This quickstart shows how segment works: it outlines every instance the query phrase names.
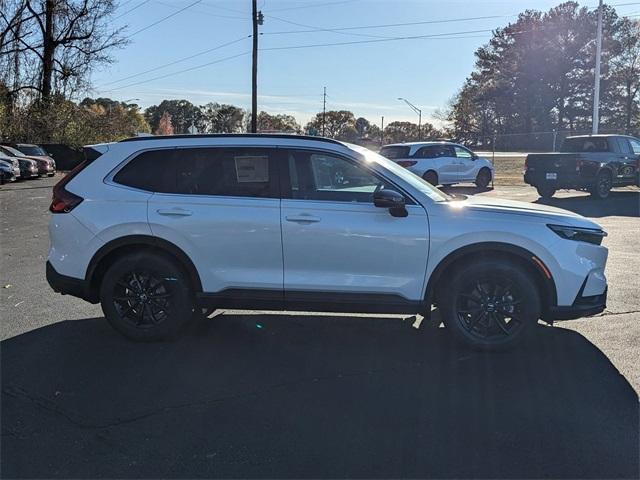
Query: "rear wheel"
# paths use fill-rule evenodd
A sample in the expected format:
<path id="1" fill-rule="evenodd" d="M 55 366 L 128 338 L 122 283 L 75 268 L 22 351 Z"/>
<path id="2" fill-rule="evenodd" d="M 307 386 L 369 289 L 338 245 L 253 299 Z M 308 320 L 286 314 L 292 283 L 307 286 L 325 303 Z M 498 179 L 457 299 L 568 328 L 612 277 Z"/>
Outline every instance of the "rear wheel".
<path id="1" fill-rule="evenodd" d="M 556 192 L 556 188 L 550 185 L 541 185 L 536 187 L 538 195 L 542 198 L 545 199 L 551 198 Z"/>
<path id="2" fill-rule="evenodd" d="M 482 168 L 478 173 L 475 182 L 476 186 L 480 189 L 484 189 L 488 186 L 491 181 L 491 171 L 487 168 Z"/>
<path id="3" fill-rule="evenodd" d="M 141 341 L 153 341 L 167 339 L 177 334 L 189 321 L 193 316 L 193 296 L 189 284 L 189 280 L 182 268 L 169 258 L 159 255 L 147 253 L 135 253 L 120 258 L 110 267 L 103 278 L 100 290 L 100 297 L 103 311 L 110 324 L 121 333 L 131 339 Z"/>
<path id="4" fill-rule="evenodd" d="M 609 196 L 612 185 L 612 181 L 611 174 L 606 171 L 601 171 L 596 178 L 596 182 L 593 186 L 589 188 L 589 192 L 596 198 L 601 199 L 605 199 Z"/>
<path id="5" fill-rule="evenodd" d="M 517 265 L 505 259 L 475 261 L 457 269 L 442 296 L 440 306 L 445 324 L 456 339 L 471 347 L 486 350 L 497 350 L 510 348 L 524 340 L 537 322 L 541 312 L 540 298 L 536 284 L 527 272 Z"/>
<path id="6" fill-rule="evenodd" d="M 438 176 L 436 172 L 431 170 L 429 170 L 423 175 L 423 179 L 429 183 L 434 186 L 438 186 Z"/>

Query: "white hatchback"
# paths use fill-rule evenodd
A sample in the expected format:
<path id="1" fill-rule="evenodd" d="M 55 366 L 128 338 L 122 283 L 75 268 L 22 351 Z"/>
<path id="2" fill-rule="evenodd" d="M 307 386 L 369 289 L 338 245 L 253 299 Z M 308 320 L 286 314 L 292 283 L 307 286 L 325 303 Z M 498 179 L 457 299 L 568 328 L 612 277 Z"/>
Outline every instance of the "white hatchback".
<path id="1" fill-rule="evenodd" d="M 492 182 L 494 171 L 493 166 L 488 159 L 480 157 L 470 150 L 459 144 L 448 142 L 412 142 L 386 145 L 378 152 L 383 156 L 390 159 L 414 173 L 433 185 L 450 185 L 460 183 L 474 182 L 481 189 L 485 188 Z"/>
<path id="2" fill-rule="evenodd" d="M 47 278 L 53 290 L 101 303 L 108 322 L 128 337 L 141 340 L 164 339 L 179 331 L 200 309 L 230 308 L 277 310 L 429 314 L 437 305 L 450 332 L 470 345 L 487 349 L 511 346 L 533 331 L 538 319 L 576 318 L 601 312 L 605 307 L 607 287 L 604 271 L 608 250 L 600 244 L 605 234 L 598 225 L 580 215 L 548 206 L 476 197 L 463 200 L 452 198 L 400 166 L 365 148 L 323 138 L 279 135 L 192 135 L 136 138 L 87 148 L 87 161 L 57 184 L 52 197 Z"/>

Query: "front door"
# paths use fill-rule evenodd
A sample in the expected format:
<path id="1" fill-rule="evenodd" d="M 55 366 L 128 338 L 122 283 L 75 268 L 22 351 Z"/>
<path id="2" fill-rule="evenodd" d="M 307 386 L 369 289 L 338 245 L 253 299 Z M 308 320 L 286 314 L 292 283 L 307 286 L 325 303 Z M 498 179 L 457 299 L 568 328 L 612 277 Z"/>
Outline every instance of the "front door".
<path id="1" fill-rule="evenodd" d="M 477 165 L 474 159 L 472 152 L 461 146 L 455 145 L 454 147 L 457 161 L 456 161 L 458 169 L 457 176 L 458 174 L 458 181 L 463 182 L 470 182 L 475 181 L 477 174 Z"/>
<path id="2" fill-rule="evenodd" d="M 307 304 L 315 309 L 340 310 L 340 306 L 324 308 L 316 302 L 370 302 L 421 301 L 428 253 L 428 220 L 424 209 L 407 197 L 408 216 L 403 218 L 392 216 L 387 209 L 374 207 L 373 194 L 375 189 L 387 188 L 398 189 L 367 168 L 351 159 L 322 151 L 300 150 L 285 151 L 288 173 L 283 181 L 283 196 L 281 213 L 283 242 L 285 299 L 290 305 L 310 300 Z"/>

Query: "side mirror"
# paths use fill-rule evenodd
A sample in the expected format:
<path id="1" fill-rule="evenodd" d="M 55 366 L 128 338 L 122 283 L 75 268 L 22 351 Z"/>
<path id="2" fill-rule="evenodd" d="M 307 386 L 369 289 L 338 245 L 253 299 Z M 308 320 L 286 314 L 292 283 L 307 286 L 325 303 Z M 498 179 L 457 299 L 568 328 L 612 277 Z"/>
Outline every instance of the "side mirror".
<path id="1" fill-rule="evenodd" d="M 374 206 L 381 208 L 388 208 L 391 215 L 395 217 L 406 217 L 408 213 L 405 207 L 405 197 L 397 191 L 384 189 L 374 193 Z"/>

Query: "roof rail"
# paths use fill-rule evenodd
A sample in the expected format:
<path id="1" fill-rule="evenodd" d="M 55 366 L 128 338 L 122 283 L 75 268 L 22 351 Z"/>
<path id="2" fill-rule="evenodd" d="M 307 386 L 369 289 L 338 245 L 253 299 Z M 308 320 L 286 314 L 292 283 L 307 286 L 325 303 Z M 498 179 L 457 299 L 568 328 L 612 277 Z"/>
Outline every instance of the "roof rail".
<path id="1" fill-rule="evenodd" d="M 246 138 L 271 138 L 290 139 L 309 140 L 320 141 L 334 144 L 343 145 L 343 143 L 337 140 L 324 137 L 311 136 L 307 135 L 283 134 L 247 133 L 237 133 L 235 134 L 225 133 L 219 134 L 189 134 L 167 135 L 132 137 L 121 140 L 119 143 L 126 142 L 147 141 L 171 139 L 215 138 L 231 138 L 235 137 Z"/>

